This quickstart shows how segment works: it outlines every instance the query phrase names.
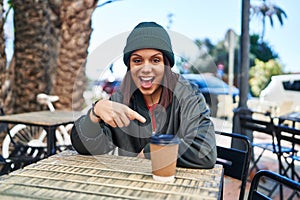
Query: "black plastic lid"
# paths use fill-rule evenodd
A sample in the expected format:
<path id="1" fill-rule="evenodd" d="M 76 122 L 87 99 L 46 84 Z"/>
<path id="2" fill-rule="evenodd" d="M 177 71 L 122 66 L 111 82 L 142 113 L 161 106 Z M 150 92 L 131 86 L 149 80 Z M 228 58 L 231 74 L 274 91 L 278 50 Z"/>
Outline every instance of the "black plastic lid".
<path id="1" fill-rule="evenodd" d="M 164 134 L 156 133 L 158 134 L 154 134 L 151 138 L 151 143 L 154 144 L 168 145 L 169 144 L 178 144 L 180 143 L 180 139 L 175 135 L 171 134 Z"/>

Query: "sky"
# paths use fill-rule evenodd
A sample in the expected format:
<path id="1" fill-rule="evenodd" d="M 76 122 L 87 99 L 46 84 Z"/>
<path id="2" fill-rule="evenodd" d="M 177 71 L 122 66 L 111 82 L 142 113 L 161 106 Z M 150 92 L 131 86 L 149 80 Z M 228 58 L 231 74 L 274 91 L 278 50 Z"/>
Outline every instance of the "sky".
<path id="1" fill-rule="evenodd" d="M 115 48 L 121 51 L 125 44 L 115 38 L 121 35 L 125 41 L 126 37 L 121 34 L 128 33 L 140 22 L 145 21 L 154 21 L 171 31 L 180 34 L 191 41 L 199 39 L 209 38 L 215 44 L 219 41 L 223 40 L 227 31 L 231 28 L 236 34 L 240 35 L 241 29 L 241 0 L 145 0 L 119 0 L 112 3 L 96 8 L 92 16 L 92 32 L 89 47 L 89 56 L 99 49 L 112 46 L 111 51 Z M 274 27 L 270 26 L 269 20 L 267 20 L 266 32 L 264 38 L 277 54 L 279 55 L 280 61 L 284 66 L 284 72 L 300 72 L 300 67 L 298 59 L 300 50 L 300 21 L 300 10 L 300 0 L 268 0 L 283 9 L 287 14 L 282 27 L 274 15 Z M 103 59 L 96 53 L 92 59 L 95 65 L 87 65 L 86 73 L 89 78 L 94 79 L 98 79 L 103 70 L 99 65 L 106 65 L 106 69 L 108 68 L 107 63 L 101 64 Z M 259 18 L 252 17 L 250 21 L 250 34 L 256 33 L 260 33 L 261 25 Z M 8 42 L 7 47 L 11 47 L 13 39 L 13 29 L 6 26 L 6 37 Z M 12 51 L 8 48 L 7 53 L 8 60 L 13 52 Z M 262 0 L 250 0 L 251 4 L 257 4 Z M 173 13 L 171 25 L 169 22 L 168 14 Z M 7 24 L 12 24 L 12 20 L 10 17 Z M 108 0 L 100 0 L 99 4 L 106 2 Z M 126 68 L 121 68 L 121 75 Z M 108 53 L 104 51 L 100 51 L 103 55 Z"/>
<path id="2" fill-rule="evenodd" d="M 241 0 L 169 0 L 120 0 L 115 2 L 99 7 L 94 11 L 92 18 L 92 25 L 93 31 L 91 37 L 89 50 L 90 54 L 96 49 L 104 43 L 109 42 L 114 37 L 125 32 L 131 31 L 139 22 L 146 21 L 154 21 L 166 28 L 170 30 L 183 35 L 191 40 L 208 38 L 215 44 L 219 41 L 224 39 L 226 32 L 231 28 L 236 34 L 240 35 L 241 29 Z M 300 11 L 296 8 L 300 8 L 300 0 L 269 0 L 284 10 L 288 17 L 283 19 L 284 23 L 282 27 L 274 15 L 274 26 L 272 27 L 267 19 L 266 33 L 264 38 L 277 54 L 279 55 L 280 61 L 284 66 L 284 72 L 300 72 L 300 66 L 297 59 L 300 49 L 300 25 L 299 27 Z M 250 21 L 250 34 L 261 32 L 261 24 L 258 18 L 253 17 Z M 87 69 L 87 76 L 94 76 L 97 72 Z M 168 14 L 173 13 L 171 25 L 169 22 Z M 250 0 L 251 4 L 257 4 L 261 0 Z M 106 1 L 99 1 L 100 4 Z"/>

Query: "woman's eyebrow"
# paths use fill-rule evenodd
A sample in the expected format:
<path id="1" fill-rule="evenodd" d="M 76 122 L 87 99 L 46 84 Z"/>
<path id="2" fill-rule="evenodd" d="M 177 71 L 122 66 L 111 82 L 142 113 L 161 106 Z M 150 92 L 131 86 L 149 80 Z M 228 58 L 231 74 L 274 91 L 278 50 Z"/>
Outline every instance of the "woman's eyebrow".
<path id="1" fill-rule="evenodd" d="M 164 55 L 163 54 L 159 52 L 160 53 L 157 53 L 153 55 L 152 54 L 152 58 L 154 56 L 160 55 Z"/>
<path id="2" fill-rule="evenodd" d="M 141 55 L 134 53 L 130 55 L 133 56 L 137 56 L 141 57 Z"/>
<path id="3" fill-rule="evenodd" d="M 154 56 L 161 55 L 162 57 L 163 54 L 159 52 L 153 55 L 150 56 L 152 57 L 156 57 Z M 143 56 L 136 53 L 132 53 L 131 56 L 136 56 L 141 57 Z"/>

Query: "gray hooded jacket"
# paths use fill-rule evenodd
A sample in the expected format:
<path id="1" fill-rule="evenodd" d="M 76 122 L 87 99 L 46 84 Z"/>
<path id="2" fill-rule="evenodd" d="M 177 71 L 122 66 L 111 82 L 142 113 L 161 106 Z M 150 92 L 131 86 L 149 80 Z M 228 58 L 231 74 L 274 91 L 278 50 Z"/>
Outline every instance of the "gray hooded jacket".
<path id="1" fill-rule="evenodd" d="M 157 130 L 156 132 L 162 133 L 175 134 L 180 138 L 179 153 L 177 161 L 177 166 L 191 168 L 212 168 L 216 161 L 216 145 L 214 127 L 209 115 L 210 113 L 203 96 L 200 92 L 180 75 L 173 92 L 173 101 L 166 109 L 161 106 L 157 106 L 154 112 Z M 137 92 L 133 103 L 130 107 L 146 118 L 146 123 L 141 123 L 135 120 L 130 122 L 129 126 L 121 128 L 117 127 L 113 128 L 103 122 L 98 123 L 94 123 L 90 120 L 89 115 L 84 115 L 75 121 L 75 125 L 72 131 L 71 136 L 72 144 L 76 151 L 82 154 L 104 154 L 118 147 L 118 155 L 127 156 L 135 156 L 143 150 L 146 158 L 150 158 L 150 151 L 149 144 L 152 133 L 152 128 L 151 115 L 144 101 L 141 93 Z M 122 92 L 118 91 L 111 96 L 111 100 L 117 102 L 123 103 L 123 97 Z"/>

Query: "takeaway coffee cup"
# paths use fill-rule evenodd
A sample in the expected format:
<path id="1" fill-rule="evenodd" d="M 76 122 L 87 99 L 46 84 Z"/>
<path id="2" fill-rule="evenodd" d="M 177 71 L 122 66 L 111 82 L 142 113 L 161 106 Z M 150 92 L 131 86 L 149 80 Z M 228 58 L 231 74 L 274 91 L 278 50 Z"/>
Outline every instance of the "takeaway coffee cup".
<path id="1" fill-rule="evenodd" d="M 156 134 L 151 137 L 150 149 L 150 153 L 152 166 L 152 171 L 153 179 L 158 181 L 167 182 L 173 181 L 175 176 L 178 151 L 178 147 L 180 142 L 180 139 L 176 136 L 172 134 Z"/>

